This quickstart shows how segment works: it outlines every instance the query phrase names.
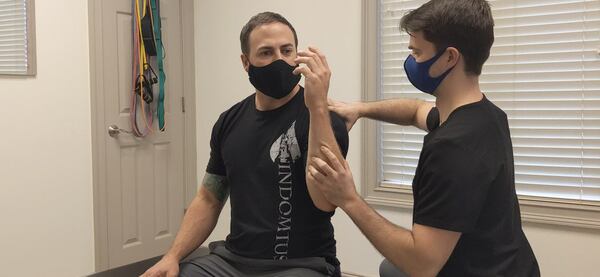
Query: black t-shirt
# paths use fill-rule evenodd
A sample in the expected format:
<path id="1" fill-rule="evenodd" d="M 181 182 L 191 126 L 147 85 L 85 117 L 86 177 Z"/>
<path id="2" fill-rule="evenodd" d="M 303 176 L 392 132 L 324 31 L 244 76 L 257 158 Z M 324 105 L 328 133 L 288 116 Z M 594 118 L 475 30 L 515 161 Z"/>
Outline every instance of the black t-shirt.
<path id="1" fill-rule="evenodd" d="M 519 205 L 515 189 L 513 151 L 506 114 L 484 97 L 481 101 L 462 106 L 452 112 L 446 122 L 440 125 L 439 113 L 436 108 L 432 109 L 427 118 L 427 126 L 430 131 L 425 137 L 413 184 L 414 202 L 413 223 L 462 233 L 457 245 L 438 276 L 540 276 L 539 268 L 531 247 L 522 230 Z"/>
<path id="2" fill-rule="evenodd" d="M 304 92 L 302 88 L 288 103 L 281 107 L 270 111 L 257 111 L 254 94 L 235 105 L 220 116 L 213 128 L 211 140 L 211 153 L 207 169 L 208 173 L 226 176 L 230 185 L 231 228 L 226 240 L 226 247 L 235 254 L 251 258 L 280 259 L 310 257 L 325 257 L 328 262 L 337 266 L 335 241 L 331 218 L 334 212 L 324 212 L 315 207 L 308 193 L 305 177 L 305 168 L 308 146 L 309 120 L 310 115 L 304 103 Z M 347 152 L 349 139 L 343 119 L 335 113 L 331 113 L 332 126 L 338 143 L 345 157 Z"/>

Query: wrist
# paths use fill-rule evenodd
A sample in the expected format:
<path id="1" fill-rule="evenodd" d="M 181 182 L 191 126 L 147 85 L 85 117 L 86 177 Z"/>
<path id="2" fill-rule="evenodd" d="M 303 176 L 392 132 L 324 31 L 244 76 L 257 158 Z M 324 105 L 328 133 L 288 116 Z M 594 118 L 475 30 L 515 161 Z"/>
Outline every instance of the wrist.
<path id="1" fill-rule="evenodd" d="M 350 213 L 359 206 L 364 204 L 364 202 L 360 196 L 356 193 L 355 193 L 345 201 L 342 203 L 340 203 L 339 207 L 347 213 L 349 214 Z"/>
<path id="2" fill-rule="evenodd" d="M 178 263 L 181 261 L 182 257 L 179 257 L 181 256 L 174 253 L 168 252 L 170 253 L 165 254 L 162 259 L 165 260 L 170 260 L 174 261 Z"/>
<path id="3" fill-rule="evenodd" d="M 367 114 L 367 103 L 361 102 L 357 102 L 356 105 L 356 111 L 358 118 L 359 119 L 363 117 Z"/>
<path id="4" fill-rule="evenodd" d="M 329 112 L 327 104 L 327 102 L 323 102 L 325 103 L 314 104 L 307 107 L 308 108 L 310 113 L 313 114 L 326 114 Z"/>

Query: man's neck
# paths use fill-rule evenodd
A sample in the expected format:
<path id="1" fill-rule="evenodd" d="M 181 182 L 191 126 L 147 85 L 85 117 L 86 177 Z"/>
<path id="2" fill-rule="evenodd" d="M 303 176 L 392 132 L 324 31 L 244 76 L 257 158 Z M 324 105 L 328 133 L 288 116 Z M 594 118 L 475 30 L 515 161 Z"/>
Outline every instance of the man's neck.
<path id="1" fill-rule="evenodd" d="M 481 101 L 483 97 L 483 94 L 479 86 L 479 80 L 478 76 L 473 78 L 469 78 L 461 81 L 449 82 L 444 87 L 440 87 L 439 95 L 436 99 L 436 107 L 438 108 L 440 115 L 440 124 L 445 122 L 453 111 L 458 108 L 465 105 L 476 102 Z"/>
<path id="2" fill-rule="evenodd" d="M 277 99 L 270 97 L 259 91 L 257 91 L 255 97 L 256 109 L 260 111 L 268 111 L 276 109 L 286 104 L 297 94 L 300 89 L 300 85 L 296 85 L 290 94 L 281 99 Z"/>

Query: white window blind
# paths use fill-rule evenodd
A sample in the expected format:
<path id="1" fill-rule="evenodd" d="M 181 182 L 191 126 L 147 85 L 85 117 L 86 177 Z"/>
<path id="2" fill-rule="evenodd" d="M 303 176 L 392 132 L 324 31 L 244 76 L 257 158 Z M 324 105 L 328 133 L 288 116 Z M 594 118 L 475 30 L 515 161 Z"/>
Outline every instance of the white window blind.
<path id="1" fill-rule="evenodd" d="M 600 0 L 497 0 L 490 1 L 495 19 L 495 43 L 480 80 L 482 88 L 487 97 L 507 113 L 514 147 L 516 185 L 519 194 L 523 195 L 582 200 L 600 201 Z M 379 0 L 379 99 L 404 97 L 425 99 L 433 101 L 432 97 L 417 91 L 406 78 L 402 64 L 408 55 L 408 35 L 399 31 L 398 26 L 401 17 L 410 10 L 418 7 L 427 1 Z M 411 185 L 425 133 L 415 128 L 381 124 L 379 128 L 379 176 L 383 182 L 400 185 Z"/>
<path id="2" fill-rule="evenodd" d="M 32 38 L 32 34 L 28 34 L 28 9 L 27 0 L 0 0 L 0 74 L 15 75 L 26 75 L 32 73 L 31 62 L 29 55 L 31 48 L 30 38 Z"/>

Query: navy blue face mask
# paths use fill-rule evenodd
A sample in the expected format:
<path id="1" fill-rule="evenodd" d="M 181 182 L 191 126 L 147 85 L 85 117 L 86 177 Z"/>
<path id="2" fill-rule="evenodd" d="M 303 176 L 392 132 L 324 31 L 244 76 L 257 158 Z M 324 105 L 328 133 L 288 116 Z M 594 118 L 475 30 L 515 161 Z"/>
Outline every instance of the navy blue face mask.
<path id="1" fill-rule="evenodd" d="M 430 69 L 435 62 L 444 54 L 445 50 L 440 52 L 430 59 L 424 62 L 418 63 L 412 55 L 409 55 L 404 64 L 404 68 L 406 73 L 409 80 L 415 87 L 423 92 L 433 95 L 435 91 L 451 71 L 454 67 L 449 69 L 441 75 L 435 78 L 430 76 L 429 73 Z"/>
<path id="2" fill-rule="evenodd" d="M 289 94 L 299 82 L 301 78 L 300 74 L 296 75 L 292 73 L 297 66 L 292 66 L 283 60 L 279 59 L 266 66 L 260 67 L 256 67 L 251 64 L 250 63 L 248 73 L 251 84 L 259 91 L 270 97 L 277 99 L 283 98 Z"/>

